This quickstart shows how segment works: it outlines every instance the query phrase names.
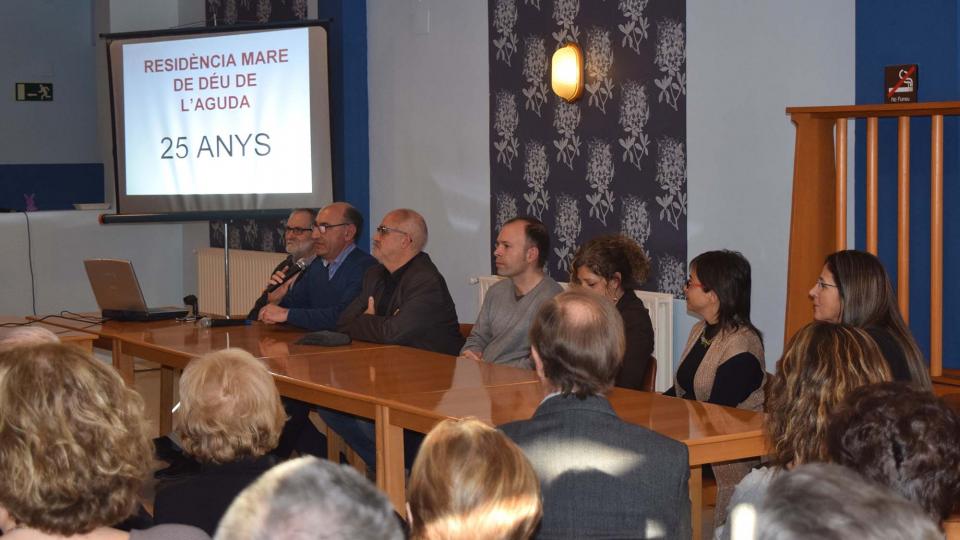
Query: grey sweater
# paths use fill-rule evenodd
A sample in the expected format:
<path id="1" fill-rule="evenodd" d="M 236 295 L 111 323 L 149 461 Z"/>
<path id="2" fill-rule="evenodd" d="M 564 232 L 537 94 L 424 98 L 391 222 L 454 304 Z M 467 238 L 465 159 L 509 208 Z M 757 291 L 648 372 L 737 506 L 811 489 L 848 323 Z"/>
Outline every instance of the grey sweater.
<path id="1" fill-rule="evenodd" d="M 491 286 L 486 295 L 476 322 L 460 353 L 471 351 L 481 354 L 485 361 L 498 364 L 529 369 L 533 367 L 529 355 L 530 346 L 528 336 L 528 332 L 533 319 L 543 302 L 550 299 L 562 291 L 561 286 L 552 278 L 545 276 L 536 286 L 518 301 L 512 281 L 507 278 Z"/>

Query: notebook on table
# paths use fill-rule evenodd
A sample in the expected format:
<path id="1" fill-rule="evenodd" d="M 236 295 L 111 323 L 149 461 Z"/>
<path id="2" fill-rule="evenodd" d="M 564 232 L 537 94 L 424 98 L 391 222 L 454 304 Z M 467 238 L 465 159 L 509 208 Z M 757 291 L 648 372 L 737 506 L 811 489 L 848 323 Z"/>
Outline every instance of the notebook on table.
<path id="1" fill-rule="evenodd" d="M 117 259 L 88 259 L 83 262 L 95 297 L 103 317 L 115 320 L 128 321 L 148 321 L 169 319 L 186 316 L 187 310 L 182 307 L 171 306 L 154 308 L 147 308 L 140 285 L 130 261 Z"/>

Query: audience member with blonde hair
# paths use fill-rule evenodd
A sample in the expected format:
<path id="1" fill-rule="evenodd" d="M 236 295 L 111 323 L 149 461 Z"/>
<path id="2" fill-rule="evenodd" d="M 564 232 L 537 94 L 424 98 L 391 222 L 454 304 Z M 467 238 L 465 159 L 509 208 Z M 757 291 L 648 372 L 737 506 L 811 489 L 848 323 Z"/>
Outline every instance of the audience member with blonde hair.
<path id="1" fill-rule="evenodd" d="M 404 538 L 399 519 L 385 495 L 351 467 L 307 456 L 282 463 L 268 471 L 240 494 L 229 508 L 219 525 L 215 536 L 217 540 L 399 540 Z"/>
<path id="2" fill-rule="evenodd" d="M 538 523 L 542 512 L 539 482 L 532 467 L 519 448 L 502 433 L 475 419 L 442 421 L 427 435 L 412 469 L 408 491 L 408 505 L 412 539 L 447 540 L 474 538 L 493 539 L 524 539 L 530 537 Z"/>
<path id="3" fill-rule="evenodd" d="M 5 328 L 0 328 L 0 351 L 4 351 L 14 347 L 29 345 L 34 345 L 48 343 L 59 343 L 60 341 L 56 334 L 46 328 L 30 325 Z"/>
<path id="4" fill-rule="evenodd" d="M 792 337 L 777 365 L 776 373 L 771 379 L 766 390 L 765 432 L 771 451 L 770 466 L 751 471 L 737 486 L 728 507 L 731 512 L 740 504 L 756 507 L 765 499 L 768 487 L 780 472 L 804 463 L 828 461 L 827 432 L 830 416 L 848 394 L 863 386 L 890 380 L 892 375 L 880 351 L 867 333 L 857 328 L 841 324 L 814 322 L 804 327 Z M 716 537 L 727 538 L 727 530 L 718 527 Z"/>
<path id="5" fill-rule="evenodd" d="M 175 414 L 175 429 L 185 453 L 199 462 L 199 470 L 161 481 L 157 488 L 155 506 L 156 523 L 184 523 L 197 526 L 212 534 L 234 497 L 276 463 L 267 453 L 276 446 L 285 420 L 285 414 L 274 381 L 264 365 L 249 353 L 239 349 L 227 349 L 205 355 L 192 361 L 183 372 L 180 381 L 180 405 Z"/>
<path id="6" fill-rule="evenodd" d="M 6 540 L 59 538 L 160 540 L 167 539 L 190 540 L 208 538 L 202 531 L 182 525 L 166 525 L 128 533 L 109 527 L 127 517 L 137 508 L 137 497 L 151 466 L 152 449 L 144 420 L 142 399 L 134 390 L 127 388 L 114 370 L 78 348 L 60 344 L 42 344 L 13 348 L 0 354 L 0 522 Z"/>

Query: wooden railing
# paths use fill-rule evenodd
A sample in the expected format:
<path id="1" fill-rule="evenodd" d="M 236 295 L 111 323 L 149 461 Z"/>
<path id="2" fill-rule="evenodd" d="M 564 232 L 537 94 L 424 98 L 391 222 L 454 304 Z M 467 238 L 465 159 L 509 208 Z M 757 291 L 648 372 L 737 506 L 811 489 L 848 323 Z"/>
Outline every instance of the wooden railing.
<path id="1" fill-rule="evenodd" d="M 825 257 L 834 251 L 847 249 L 847 127 L 850 119 L 866 118 L 866 246 L 868 251 L 878 254 L 878 118 L 895 116 L 898 120 L 898 215 L 897 292 L 899 305 L 905 319 L 909 319 L 910 195 L 910 118 L 915 117 L 931 117 L 930 286 L 930 375 L 937 377 L 943 373 L 943 116 L 960 116 L 960 102 L 811 107 L 792 107 L 786 109 L 796 127 L 796 138 L 788 274 L 785 333 L 786 340 L 813 318 L 806 293 L 821 269 Z"/>

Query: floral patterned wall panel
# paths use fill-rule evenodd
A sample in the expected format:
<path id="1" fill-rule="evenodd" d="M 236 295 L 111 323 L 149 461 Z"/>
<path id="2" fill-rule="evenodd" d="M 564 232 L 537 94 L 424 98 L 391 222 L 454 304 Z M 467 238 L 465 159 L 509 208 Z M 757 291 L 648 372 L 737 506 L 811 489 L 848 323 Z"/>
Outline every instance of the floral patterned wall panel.
<path id="1" fill-rule="evenodd" d="M 651 275 L 642 288 L 682 296 L 686 270 L 687 232 L 685 0 L 488 0 L 489 13 L 491 209 L 492 239 L 506 220 L 519 215 L 532 215 L 542 220 L 551 232 L 552 247 L 547 269 L 556 280 L 567 281 L 573 253 L 586 241 L 600 234 L 620 232 L 634 238 L 651 258 Z M 568 42 L 577 42 L 583 51 L 585 63 L 585 91 L 578 101 L 568 104 L 553 93 L 550 86 L 550 60 L 555 50 Z"/>

